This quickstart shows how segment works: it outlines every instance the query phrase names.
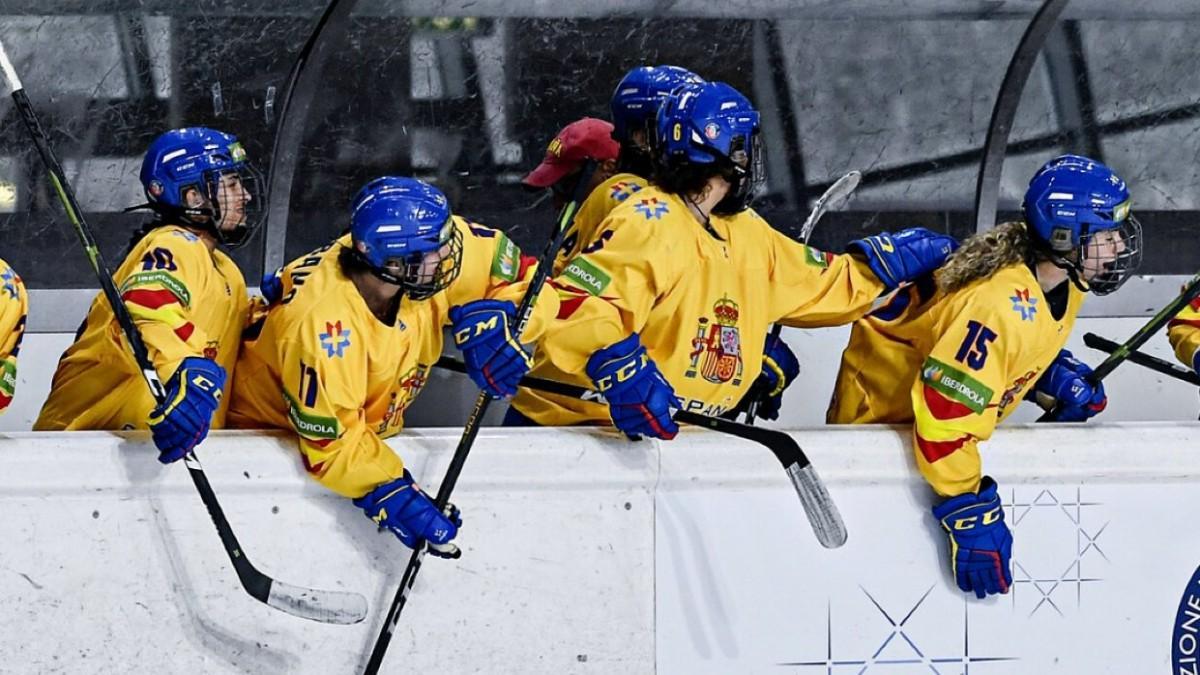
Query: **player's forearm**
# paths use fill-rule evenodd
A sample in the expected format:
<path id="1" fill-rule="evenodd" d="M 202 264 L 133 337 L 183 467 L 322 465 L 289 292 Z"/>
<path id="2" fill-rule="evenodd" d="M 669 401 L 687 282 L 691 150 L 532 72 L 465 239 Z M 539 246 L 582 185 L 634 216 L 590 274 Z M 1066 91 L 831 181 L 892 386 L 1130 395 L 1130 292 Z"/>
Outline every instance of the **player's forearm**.
<path id="1" fill-rule="evenodd" d="M 306 468 L 313 477 L 325 487 L 342 496 L 354 499 L 362 496 L 381 484 L 389 482 L 403 475 L 404 465 L 400 457 L 373 433 L 365 429 L 347 429 L 341 438 L 324 443 L 304 438 L 299 439 L 299 447 Z"/>
<path id="2" fill-rule="evenodd" d="M 561 299 L 564 311 L 569 308 L 575 310 L 565 317 L 561 311 L 558 320 L 550 323 L 539 345 L 539 350 L 562 372 L 583 372 L 587 362 L 594 353 L 627 337 L 632 331 L 626 329 L 620 311 L 608 301 L 590 296 Z"/>
<path id="3" fill-rule="evenodd" d="M 1200 347 L 1200 320 L 1197 320 L 1195 325 L 1185 321 L 1177 321 L 1173 323 L 1168 332 L 1168 338 L 1177 357 L 1181 362 L 1190 367 L 1195 363 L 1195 356 Z"/>
<path id="4" fill-rule="evenodd" d="M 969 434 L 947 435 L 924 432 L 918 427 L 914 426 L 913 438 L 914 452 L 918 467 L 922 475 L 938 495 L 948 497 L 977 491 L 982 477 L 982 470 L 977 438 Z M 948 436 L 948 440 L 933 440 Z"/>
<path id="5" fill-rule="evenodd" d="M 828 327 L 850 323 L 864 316 L 873 309 L 880 296 L 887 292 L 885 285 L 873 274 L 864 262 L 850 255 L 832 256 L 828 268 L 818 276 L 803 283 L 785 283 L 775 287 L 775 292 L 791 305 L 777 322 L 790 326 L 804 328 Z"/>

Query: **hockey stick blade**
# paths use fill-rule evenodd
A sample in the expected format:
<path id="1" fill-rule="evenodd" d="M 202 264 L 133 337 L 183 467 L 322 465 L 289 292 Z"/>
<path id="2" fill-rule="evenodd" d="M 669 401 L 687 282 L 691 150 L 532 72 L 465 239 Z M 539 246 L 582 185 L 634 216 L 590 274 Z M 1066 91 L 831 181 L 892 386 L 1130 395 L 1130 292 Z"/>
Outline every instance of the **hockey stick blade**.
<path id="1" fill-rule="evenodd" d="M 347 625 L 361 622 L 366 618 L 368 608 L 366 598 L 354 592 L 332 591 L 304 588 L 277 581 L 271 580 L 267 597 L 264 601 L 267 605 L 280 611 L 302 618 L 322 623 Z"/>
<path id="2" fill-rule="evenodd" d="M 840 513 L 812 464 L 795 439 L 784 432 L 742 424 L 729 420 L 680 410 L 673 418 L 678 422 L 687 423 L 736 436 L 762 445 L 770 449 L 785 470 L 797 493 L 818 542 L 826 548 L 837 548 L 845 544 L 848 534 Z"/>
<path id="3" fill-rule="evenodd" d="M 802 225 L 799 236 L 800 241 L 807 244 L 815 225 L 828 210 L 840 204 L 856 190 L 862 178 L 861 172 L 852 170 L 841 177 L 836 181 L 819 197 L 810 213 Z"/>
<path id="4" fill-rule="evenodd" d="M 838 548 L 847 541 L 847 530 L 837 507 L 810 461 L 794 438 L 783 432 L 762 427 L 756 427 L 721 418 L 680 410 L 673 417 L 677 421 L 740 437 L 768 448 L 784 468 L 798 494 L 816 538 L 825 548 Z M 605 404 L 604 396 L 598 392 L 570 384 L 527 375 L 522 380 L 519 386 Z M 437 367 L 460 373 L 466 373 L 465 364 L 455 359 L 443 356 L 436 363 Z"/>

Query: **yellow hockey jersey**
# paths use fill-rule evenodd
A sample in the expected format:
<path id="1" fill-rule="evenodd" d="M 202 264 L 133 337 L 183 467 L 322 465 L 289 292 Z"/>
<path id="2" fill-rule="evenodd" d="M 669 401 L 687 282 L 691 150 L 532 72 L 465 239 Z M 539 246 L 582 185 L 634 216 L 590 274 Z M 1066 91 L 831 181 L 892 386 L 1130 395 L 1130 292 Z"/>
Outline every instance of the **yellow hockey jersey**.
<path id="1" fill-rule="evenodd" d="M 619 173 L 603 182 L 592 191 L 580 206 L 558 252 L 552 274 L 557 275 L 596 238 L 600 225 L 614 208 L 646 187 L 650 183 L 645 179 L 630 173 Z"/>
<path id="2" fill-rule="evenodd" d="M 243 275 L 234 262 L 221 250 L 210 250 L 200 237 L 181 226 L 161 226 L 146 234 L 131 251 L 113 277 L 161 379 L 167 380 L 185 357 L 200 356 L 214 360 L 226 370 L 228 384 L 233 372 L 249 303 Z M 73 344 L 63 354 L 52 381 L 50 394 L 34 426 L 34 430 L 106 430 L 147 428 L 147 416 L 156 405 L 103 293 L 96 296 Z M 224 399 L 212 419 L 212 428 L 222 428 L 228 403 Z"/>
<path id="3" fill-rule="evenodd" d="M 1061 319 L 1054 318 L 1033 272 L 1018 262 L 952 293 L 935 292 L 921 285 L 902 290 L 909 305 L 893 317 L 899 299 L 854 324 L 840 367 L 827 419 L 830 423 L 912 423 L 917 466 L 936 492 L 947 497 L 977 491 L 982 476 L 978 442 L 989 438 L 997 424 L 1009 416 L 1065 343 L 1085 296 L 1068 281 L 1066 307 Z"/>
<path id="4" fill-rule="evenodd" d="M 14 396 L 17 382 L 17 360 L 24 333 L 28 307 L 28 300 L 25 287 L 21 279 L 5 261 L 0 260 L 0 413 L 6 411 Z"/>
<path id="5" fill-rule="evenodd" d="M 751 209 L 729 218 L 712 217 L 709 232 L 693 217 L 681 199 L 649 185 L 622 202 L 602 223 L 597 234 L 552 282 L 561 299 L 559 316 L 540 344 L 546 360 L 539 375 L 590 387 L 584 366 L 593 353 L 636 332 L 688 410 L 717 415 L 734 407 L 760 373 L 764 338 L 771 322 L 808 328 L 848 323 L 868 312 L 885 287 L 862 261 L 846 255 L 833 256 L 799 244 L 774 230 Z M 541 425 L 610 424 L 608 409 L 602 405 L 523 389 L 513 402 L 518 411 Z"/>
<path id="6" fill-rule="evenodd" d="M 1200 298 L 1196 298 L 1168 323 L 1168 338 L 1179 360 L 1189 367 L 1193 369 L 1195 354 L 1200 348 Z"/>
<path id="7" fill-rule="evenodd" d="M 296 432 L 303 465 L 318 481 L 340 495 L 357 499 L 379 485 L 403 475 L 403 461 L 382 441 L 402 430 L 404 411 L 419 393 L 443 348 L 443 327 L 449 325 L 449 308 L 486 297 L 520 303 L 536 266 L 503 233 L 453 217 L 464 239 L 460 273 L 450 286 L 424 302 L 402 298 L 394 326 L 378 320 L 338 263 L 340 249 L 351 246 L 349 234 L 287 265 L 283 273 L 283 300 L 270 308 L 256 338 L 244 343 L 232 389 L 229 425 L 236 428 L 281 428 Z M 556 294 L 542 292 L 522 340 L 536 339 L 558 310 Z"/>

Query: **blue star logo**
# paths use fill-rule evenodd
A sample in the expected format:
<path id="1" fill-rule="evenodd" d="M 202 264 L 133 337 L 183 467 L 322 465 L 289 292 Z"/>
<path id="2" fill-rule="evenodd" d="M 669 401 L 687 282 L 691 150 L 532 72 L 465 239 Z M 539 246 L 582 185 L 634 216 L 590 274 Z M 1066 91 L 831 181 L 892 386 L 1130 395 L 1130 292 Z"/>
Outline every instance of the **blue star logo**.
<path id="1" fill-rule="evenodd" d="M 1009 298 L 1013 303 L 1013 310 L 1020 313 L 1023 321 L 1033 321 L 1037 311 L 1037 306 L 1038 299 L 1030 296 L 1030 292 L 1027 288 L 1015 290 L 1015 295 Z"/>
<path id="2" fill-rule="evenodd" d="M 668 205 L 658 201 L 656 197 L 652 197 L 649 199 L 642 199 L 634 208 L 648 220 L 655 220 L 659 219 L 668 212 Z"/>
<path id="3" fill-rule="evenodd" d="M 635 193 L 641 190 L 642 186 L 636 183 L 632 183 L 624 181 L 621 181 L 614 184 L 611 188 L 611 197 L 617 201 L 622 202 Z"/>
<path id="4" fill-rule="evenodd" d="M 8 295 L 15 300 L 18 296 L 17 284 L 20 280 L 11 268 L 7 268 L 0 275 L 0 282 L 3 282 L 0 286 L 0 292 Z"/>

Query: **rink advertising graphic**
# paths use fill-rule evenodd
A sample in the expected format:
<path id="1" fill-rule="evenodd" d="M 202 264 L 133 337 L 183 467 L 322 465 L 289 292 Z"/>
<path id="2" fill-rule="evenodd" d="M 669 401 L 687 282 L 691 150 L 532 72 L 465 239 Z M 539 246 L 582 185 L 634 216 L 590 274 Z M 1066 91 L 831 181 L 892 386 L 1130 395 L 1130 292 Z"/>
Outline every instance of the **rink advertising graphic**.
<path id="1" fill-rule="evenodd" d="M 1189 580 L 1179 604 L 1174 623 L 1171 645 L 1172 673 L 1180 675 L 1197 675 L 1200 671 L 1200 605 L 1200 567 L 1197 567 Z"/>

